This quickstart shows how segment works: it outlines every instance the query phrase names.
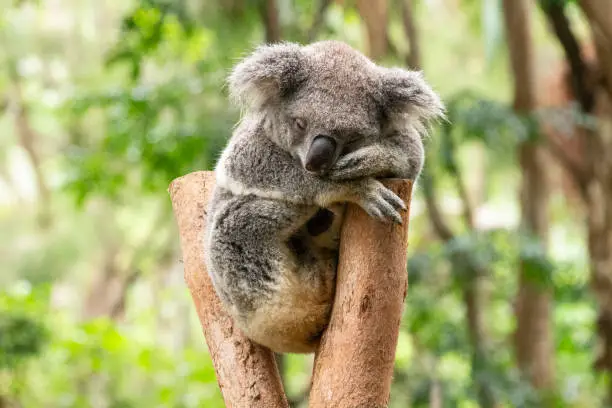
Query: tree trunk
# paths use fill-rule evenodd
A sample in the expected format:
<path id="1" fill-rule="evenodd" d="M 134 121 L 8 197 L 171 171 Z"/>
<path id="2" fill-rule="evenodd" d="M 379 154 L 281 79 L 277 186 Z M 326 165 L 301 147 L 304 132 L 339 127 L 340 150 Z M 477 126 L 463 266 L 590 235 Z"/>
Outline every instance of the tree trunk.
<path id="1" fill-rule="evenodd" d="M 595 136 L 588 139 L 586 150 L 586 159 L 592 166 L 591 178 L 586 189 L 588 237 L 588 246 L 592 271 L 592 287 L 599 304 L 599 313 L 597 325 L 600 342 L 596 367 L 608 373 L 612 373 L 612 159 L 612 104 L 605 91 L 600 90 L 597 100 L 599 126 Z M 612 405 L 612 382 L 611 380 L 608 398 Z"/>
<path id="2" fill-rule="evenodd" d="M 39 223 L 41 227 L 45 228 L 49 226 L 51 219 L 51 193 L 44 176 L 39 155 L 37 150 L 39 143 L 37 134 L 30 122 L 29 109 L 23 98 L 21 79 L 19 75 L 14 61 L 9 61 L 9 76 L 11 81 L 12 93 L 10 102 L 14 115 L 15 130 L 21 145 L 30 159 L 35 176 L 35 180 L 37 185 L 38 197 L 40 201 L 40 212 L 38 218 Z"/>
<path id="3" fill-rule="evenodd" d="M 517 321 L 515 336 L 515 344 L 518 366 L 536 388 L 544 390 L 554 387 L 553 354 L 553 343 L 551 327 L 551 293 L 549 288 L 543 287 L 535 282 L 527 275 L 523 264 L 521 264 L 518 293 L 515 312 Z M 528 114 L 536 108 L 536 97 L 533 42 L 531 32 L 531 14 L 529 0 L 503 0 L 506 37 L 510 52 L 511 67 L 514 78 L 514 107 L 519 114 Z M 527 233 L 537 238 L 543 247 L 547 246 L 548 219 L 547 212 L 548 198 L 545 157 L 542 147 L 535 142 L 526 141 L 519 148 L 519 157 L 522 174 L 521 204 L 522 224 Z"/>
<path id="4" fill-rule="evenodd" d="M 591 164 L 591 178 L 586 188 L 588 212 L 588 243 L 592 274 L 592 287 L 599 304 L 599 314 L 597 324 L 600 343 L 600 348 L 596 365 L 610 376 L 612 372 L 612 159 L 612 87 L 612 3 L 608 0 L 581 0 L 580 3 L 591 24 L 600 71 L 603 77 L 595 94 L 595 103 L 598 122 L 597 137 L 589 137 L 586 144 L 587 162 Z M 612 380 L 608 382 L 608 404 L 612 405 Z"/>
<path id="5" fill-rule="evenodd" d="M 462 287 L 467 326 L 472 356 L 472 369 L 474 376 L 474 384 L 480 406 L 484 408 L 491 408 L 495 406 L 495 397 L 488 380 L 480 375 L 488 364 L 486 335 L 483 320 L 484 300 L 482 294 L 482 276 L 488 275 L 475 266 L 466 274 L 472 277 Z M 403 25 L 410 47 L 410 53 L 407 58 L 407 63 L 411 69 L 420 70 L 422 66 L 418 36 L 418 30 L 414 16 L 414 0 L 403 0 Z M 447 243 L 456 237 L 454 233 L 446 223 L 436 200 L 431 179 L 425 177 L 423 182 L 427 209 L 429 218 L 439 239 Z M 463 216 L 467 228 L 471 231 L 475 230 L 473 206 L 471 202 L 460 170 L 455 165 L 453 172 L 458 192 L 462 202 L 464 211 Z M 464 264 L 468 263 L 461 254 L 457 254 L 457 264 Z"/>
<path id="6" fill-rule="evenodd" d="M 205 267 L 204 256 L 201 247 L 201 241 L 205 228 L 207 204 L 214 186 L 214 172 L 195 172 L 174 180 L 171 184 L 169 190 L 181 240 L 181 246 L 185 270 L 185 278 L 194 302 L 212 359 L 226 406 L 230 408 L 283 408 L 289 406 L 281 384 L 273 353 L 268 349 L 253 343 L 243 335 L 223 308 L 217 296 Z"/>
<path id="7" fill-rule="evenodd" d="M 276 0 L 264 0 L 262 7 L 262 13 L 265 30 L 265 39 L 266 43 L 275 43 L 281 41 L 281 30 L 280 26 L 278 10 L 278 6 Z"/>
<path id="8" fill-rule="evenodd" d="M 419 33 L 414 16 L 415 12 L 414 5 L 414 0 L 403 0 L 402 6 L 402 14 L 404 30 L 408 41 L 410 50 L 406 60 L 408 67 L 415 70 L 421 69 L 421 59 Z"/>
<path id="9" fill-rule="evenodd" d="M 357 7 L 360 15 L 365 24 L 367 33 L 367 53 L 370 58 L 377 60 L 385 56 L 388 50 L 388 38 L 387 34 L 388 16 L 388 5 L 387 0 L 357 0 Z"/>
<path id="10" fill-rule="evenodd" d="M 376 408 L 388 407 L 398 335 L 407 288 L 407 277 L 406 270 L 407 252 L 408 210 L 403 215 L 403 226 L 382 223 L 370 217 L 357 206 L 348 204 L 340 241 L 340 249 L 335 298 L 330 323 L 322 338 L 316 357 L 309 406 L 313 408 L 355 408 L 359 407 Z M 411 194 L 411 184 L 407 181 L 394 181 L 385 183 L 409 205 Z"/>

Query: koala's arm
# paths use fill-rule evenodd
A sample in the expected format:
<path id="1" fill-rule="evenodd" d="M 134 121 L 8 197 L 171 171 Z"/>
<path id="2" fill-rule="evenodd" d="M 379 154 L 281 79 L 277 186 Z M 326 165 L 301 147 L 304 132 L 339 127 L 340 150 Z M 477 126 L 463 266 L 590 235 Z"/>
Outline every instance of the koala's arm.
<path id="1" fill-rule="evenodd" d="M 424 159 L 424 150 L 419 134 L 414 134 L 398 132 L 388 137 L 384 138 L 373 144 L 362 147 L 340 158 L 331 169 L 328 177 L 332 180 L 337 181 L 356 179 L 365 177 L 384 178 L 399 178 L 415 180 L 421 172 Z"/>
<path id="2" fill-rule="evenodd" d="M 261 129 L 249 124 L 237 130 L 226 150 L 219 161 L 216 170 L 218 185 L 238 195 L 252 194 L 264 198 L 276 199 L 297 204 L 314 205 L 326 208 L 336 203 L 351 202 L 359 205 L 372 216 L 383 219 L 391 219 L 401 224 L 401 217 L 398 211 L 407 209 L 402 200 L 378 181 L 372 178 L 337 181 L 317 176 L 306 171 L 297 159 L 281 149 L 260 133 Z"/>

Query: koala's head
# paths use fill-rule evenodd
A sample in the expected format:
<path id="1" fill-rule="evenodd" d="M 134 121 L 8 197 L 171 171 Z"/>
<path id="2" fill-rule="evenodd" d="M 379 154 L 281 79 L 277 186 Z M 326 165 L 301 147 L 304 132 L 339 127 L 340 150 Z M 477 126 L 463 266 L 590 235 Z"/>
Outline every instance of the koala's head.
<path id="1" fill-rule="evenodd" d="M 340 156 L 395 132 L 406 132 L 408 137 L 420 138 L 427 121 L 442 114 L 443 106 L 439 98 L 426 83 L 420 73 L 396 68 L 385 68 L 375 64 L 365 56 L 344 43 L 335 41 L 322 41 L 305 46 L 289 43 L 262 46 L 236 66 L 229 78 L 230 95 L 248 111 L 265 115 L 273 141 L 301 161 L 306 170 L 319 174 L 325 173 Z"/>

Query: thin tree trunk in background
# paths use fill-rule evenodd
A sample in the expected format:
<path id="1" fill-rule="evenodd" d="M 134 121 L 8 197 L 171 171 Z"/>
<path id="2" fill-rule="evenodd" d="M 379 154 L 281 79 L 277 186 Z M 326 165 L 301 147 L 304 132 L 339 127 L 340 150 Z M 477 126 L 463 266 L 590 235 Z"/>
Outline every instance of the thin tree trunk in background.
<path id="1" fill-rule="evenodd" d="M 534 281 L 528 274 L 521 262 L 519 277 L 519 287 L 515 310 L 517 326 L 514 336 L 517 362 L 522 372 L 537 389 L 546 390 L 554 387 L 553 344 L 551 321 L 551 290 Z M 534 52 L 531 30 L 531 13 L 529 0 L 504 0 L 503 4 L 506 36 L 510 52 L 511 69 L 514 77 L 514 109 L 521 114 L 528 114 L 536 108 Z M 525 141 L 519 148 L 519 159 L 522 172 L 521 202 L 522 224 L 527 233 L 537 238 L 545 250 L 547 246 L 548 222 L 547 208 L 548 204 L 548 181 L 546 177 L 547 167 L 543 149 L 537 142 Z"/>
<path id="2" fill-rule="evenodd" d="M 262 6 L 262 13 L 265 30 L 265 39 L 266 43 L 275 43 L 281 41 L 281 31 L 279 19 L 278 6 L 276 0 L 264 0 Z"/>
<path id="3" fill-rule="evenodd" d="M 451 263 L 459 265 L 466 265 L 467 270 L 465 274 L 470 279 L 462 284 L 462 294 L 465 310 L 466 320 L 471 350 L 473 381 L 479 404 L 482 408 L 491 408 L 496 406 L 496 400 L 488 378 L 481 375 L 488 366 L 487 337 L 485 329 L 483 312 L 486 303 L 481 286 L 483 277 L 491 274 L 484 267 L 476 264 L 470 258 L 466 258 L 464 254 L 458 253 L 451 259 Z M 436 234 L 443 242 L 448 243 L 455 238 L 455 234 L 450 228 L 444 219 L 435 194 L 433 183 L 429 175 L 424 175 L 421 179 L 421 184 L 425 197 L 428 216 Z M 472 214 L 469 202 L 463 197 L 464 213 L 464 220 L 470 232 L 476 230 L 472 220 L 468 214 Z M 460 173 L 454 177 L 461 180 Z M 458 180 L 458 184 L 463 183 Z"/>
<path id="4" fill-rule="evenodd" d="M 429 392 L 429 408 L 443 408 L 443 401 L 442 388 L 439 381 L 437 379 L 433 379 Z"/>
<path id="5" fill-rule="evenodd" d="M 402 7 L 402 14 L 404 30 L 406 34 L 410 49 L 406 61 L 409 68 L 416 70 L 421 70 L 421 56 L 419 44 L 420 44 L 419 33 L 414 16 L 415 13 L 414 0 L 403 0 Z"/>
<path id="6" fill-rule="evenodd" d="M 580 0 L 580 4 L 589 21 L 597 55 L 599 72 L 601 77 L 594 92 L 595 105 L 594 112 L 598 121 L 597 129 L 589 131 L 585 146 L 585 160 L 590 166 L 589 173 L 590 177 L 585 189 L 588 215 L 588 244 L 592 274 L 592 287 L 599 305 L 599 313 L 597 324 L 599 339 L 599 351 L 596 364 L 597 368 L 612 375 L 612 159 L 612 86 L 612 3 L 608 0 Z M 609 379 L 608 404 L 612 404 L 612 379 Z"/>
<path id="7" fill-rule="evenodd" d="M 599 57 L 602 61 L 605 69 L 605 73 L 610 81 L 612 78 L 612 3 L 608 0 L 579 0 L 579 4 L 590 23 L 591 29 L 597 45 L 602 46 L 599 48 L 605 52 L 599 52 Z M 612 90 L 612 83 L 608 82 L 608 88 Z"/>
<path id="8" fill-rule="evenodd" d="M 21 145 L 26 152 L 30 160 L 34 173 L 37 186 L 38 197 L 40 201 L 40 210 L 38 219 L 40 226 L 44 228 L 48 227 L 51 220 L 51 193 L 43 174 L 41 160 L 37 150 L 39 142 L 37 133 L 33 128 L 30 121 L 29 109 L 24 100 L 22 89 L 21 79 L 18 73 L 15 61 L 9 61 L 8 71 L 12 89 L 10 104 L 14 114 L 15 129 Z"/>
<path id="9" fill-rule="evenodd" d="M 472 354 L 472 370 L 475 375 L 474 382 L 480 406 L 484 408 L 491 408 L 496 405 L 494 395 L 487 378 L 483 378 L 480 374 L 487 365 L 487 344 L 483 320 L 483 310 L 485 302 L 481 289 L 482 276 L 488 275 L 474 264 L 468 274 L 471 278 L 462 287 L 467 326 Z M 411 69 L 422 70 L 418 31 L 414 17 L 414 0 L 403 0 L 403 7 L 402 11 L 404 30 L 410 45 L 410 53 L 407 58 L 407 63 Z M 430 220 L 438 237 L 443 241 L 447 243 L 456 237 L 454 233 L 444 220 L 433 190 L 432 180 L 426 176 L 423 182 L 427 208 Z M 453 171 L 458 192 L 462 202 L 464 211 L 463 217 L 467 228 L 471 231 L 475 231 L 474 212 L 461 172 L 457 166 Z M 457 264 L 470 264 L 458 254 Z"/>
<path id="10" fill-rule="evenodd" d="M 573 137 L 580 144 L 580 161 L 570 160 L 571 155 L 558 148 L 554 150 L 559 161 L 573 178 L 578 187 L 586 206 L 587 218 L 588 244 L 591 272 L 591 285 L 599 305 L 599 312 L 597 323 L 599 346 L 595 367 L 610 375 L 612 371 L 612 159 L 612 76 L 612 3 L 607 0 L 580 0 L 579 4 L 583 10 L 591 27 L 592 39 L 597 56 L 596 60 L 589 53 L 589 47 L 580 47 L 562 5 L 555 3 L 548 4 L 543 8 L 564 51 L 571 78 L 568 84 L 567 103 L 572 97 L 579 102 L 583 114 L 594 115 L 598 122 L 596 128 L 575 124 Z M 612 405 L 612 382 L 609 382 L 608 405 Z"/>
<path id="11" fill-rule="evenodd" d="M 385 56 L 388 50 L 388 38 L 387 34 L 388 18 L 388 4 L 387 0 L 357 0 L 357 5 L 358 11 L 366 27 L 367 35 L 367 53 L 372 59 L 377 60 Z"/>

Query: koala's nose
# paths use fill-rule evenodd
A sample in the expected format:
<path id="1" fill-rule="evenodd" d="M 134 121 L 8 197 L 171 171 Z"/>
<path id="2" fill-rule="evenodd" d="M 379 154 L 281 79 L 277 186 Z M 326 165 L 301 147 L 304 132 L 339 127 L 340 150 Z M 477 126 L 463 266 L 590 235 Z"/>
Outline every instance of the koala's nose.
<path id="1" fill-rule="evenodd" d="M 318 173 L 328 170 L 333 164 L 334 159 L 336 155 L 336 149 L 337 145 L 334 139 L 325 135 L 317 135 L 314 139 L 307 154 L 305 163 L 304 165 L 307 171 Z"/>

